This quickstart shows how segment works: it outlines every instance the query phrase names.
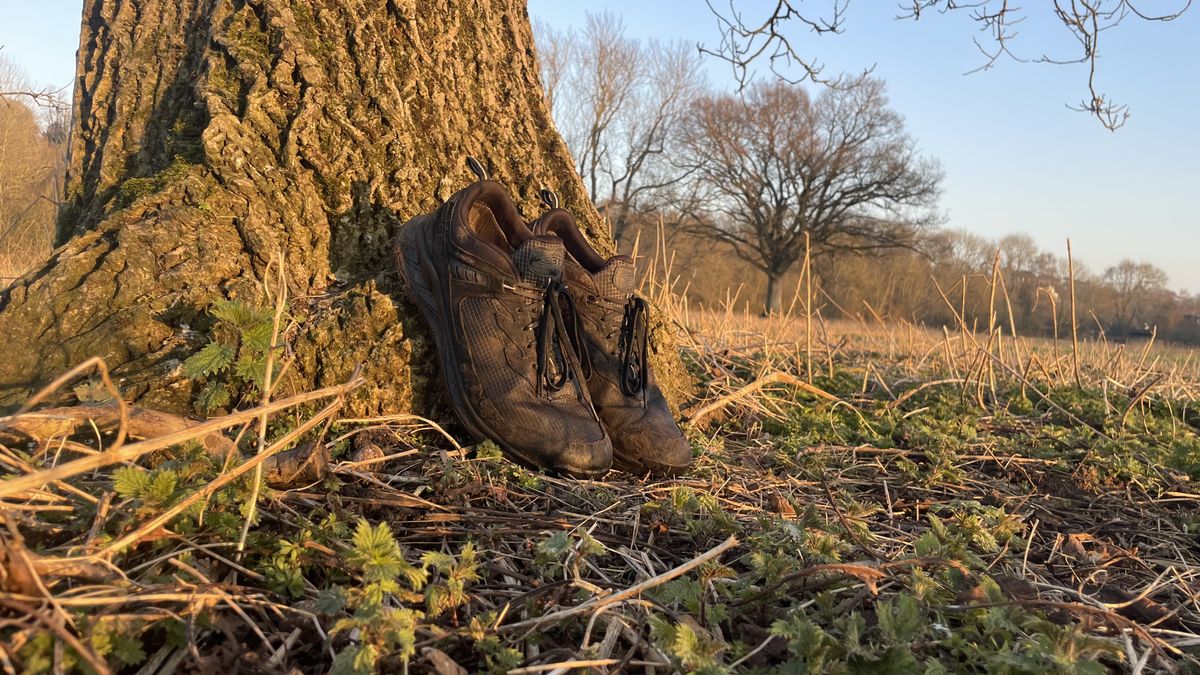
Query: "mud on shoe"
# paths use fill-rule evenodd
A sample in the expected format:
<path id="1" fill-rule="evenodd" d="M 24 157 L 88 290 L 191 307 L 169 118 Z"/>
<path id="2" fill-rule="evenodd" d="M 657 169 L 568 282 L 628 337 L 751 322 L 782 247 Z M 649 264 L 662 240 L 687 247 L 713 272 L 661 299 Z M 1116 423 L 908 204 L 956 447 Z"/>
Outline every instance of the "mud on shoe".
<path id="1" fill-rule="evenodd" d="M 507 456 L 523 464 L 578 476 L 596 476 L 608 471 L 612 460 L 612 445 L 591 402 L 572 335 L 570 295 L 561 279 L 566 255 L 562 239 L 534 235 L 523 221 L 502 185 L 483 179 L 454 195 L 435 212 L 414 218 L 401 228 L 395 251 L 397 265 L 404 277 L 406 290 L 418 306 L 433 335 L 451 402 L 463 425 L 474 435 L 493 440 Z"/>

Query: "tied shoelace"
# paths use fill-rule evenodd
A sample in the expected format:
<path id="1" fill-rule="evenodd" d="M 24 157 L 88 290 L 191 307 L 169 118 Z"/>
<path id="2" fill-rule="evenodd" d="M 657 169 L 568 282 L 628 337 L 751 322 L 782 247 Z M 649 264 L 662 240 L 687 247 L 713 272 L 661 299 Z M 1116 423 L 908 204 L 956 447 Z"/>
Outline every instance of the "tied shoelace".
<path id="1" fill-rule="evenodd" d="M 648 375 L 647 349 L 648 345 L 648 303 L 643 299 L 633 295 L 626 305 L 618 340 L 618 354 L 621 365 L 620 387 L 623 393 L 628 396 L 635 396 L 643 393 L 647 385 Z"/>
<path id="2" fill-rule="evenodd" d="M 569 381 L 573 383 L 578 399 L 597 417 L 588 399 L 581 378 L 575 376 L 574 371 L 577 363 L 585 378 L 590 370 L 590 361 L 582 342 L 582 330 L 572 295 L 565 284 L 553 279 L 546 287 L 543 297 L 543 305 L 536 327 L 536 351 L 537 395 L 541 396 L 561 390 Z M 559 362 L 555 372 L 550 372 L 554 361 Z"/>

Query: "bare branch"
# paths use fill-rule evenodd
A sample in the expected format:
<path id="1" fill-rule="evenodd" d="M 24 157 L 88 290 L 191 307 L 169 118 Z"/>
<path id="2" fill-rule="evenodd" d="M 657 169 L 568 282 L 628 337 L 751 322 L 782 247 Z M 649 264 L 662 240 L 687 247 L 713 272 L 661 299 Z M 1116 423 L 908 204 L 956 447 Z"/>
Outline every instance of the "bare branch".
<path id="1" fill-rule="evenodd" d="M 66 87 L 56 89 L 45 88 L 41 90 L 16 90 L 8 91 L 0 90 L 0 99 L 26 99 L 37 107 L 55 110 L 65 110 L 70 106 L 64 99 L 62 95 Z"/>
<path id="2" fill-rule="evenodd" d="M 989 36 L 985 39 L 972 38 L 985 60 L 970 73 L 989 69 L 1002 59 L 1024 62 L 1056 64 L 1088 64 L 1087 99 L 1069 108 L 1093 115 L 1106 129 L 1117 130 L 1129 119 L 1128 106 L 1114 102 L 1098 88 L 1097 68 L 1100 35 L 1116 27 L 1131 16 L 1145 21 L 1168 22 L 1179 18 L 1190 8 L 1193 0 L 1178 0 L 1182 5 L 1161 13 L 1145 12 L 1135 0 L 1054 0 L 1054 12 L 1059 22 L 1078 45 L 1076 53 L 1061 57 L 1042 56 L 1035 58 L 1021 57 L 1011 47 L 1018 34 L 1014 28 L 1026 19 L 1023 11 L 1006 0 L 903 0 L 898 18 L 918 20 L 931 11 L 940 14 L 964 12 Z M 710 9 L 717 18 L 721 36 L 719 44 L 712 48 L 701 46 L 701 51 L 719 57 L 730 64 L 739 83 L 744 87 L 751 77 L 751 67 L 757 61 L 765 60 L 771 72 L 792 83 L 807 79 L 820 83 L 840 84 L 845 80 L 822 77 L 822 64 L 796 52 L 788 38 L 787 24 L 797 24 L 817 34 L 840 33 L 844 28 L 846 0 L 826 0 L 831 3 L 828 17 L 800 11 L 793 0 L 778 0 L 767 18 L 751 21 L 735 9 L 731 0 L 728 10 L 719 10 L 708 0 Z"/>
<path id="3" fill-rule="evenodd" d="M 5 100 L 30 104 L 37 108 L 57 115 L 69 110 L 69 104 L 63 96 L 69 87 L 35 87 L 16 64 L 0 54 L 0 102 Z"/>
<path id="4" fill-rule="evenodd" d="M 823 75 L 824 65 L 798 52 L 782 29 L 783 24 L 797 22 L 816 35 L 836 34 L 842 31 L 849 0 L 832 0 L 831 12 L 824 16 L 800 12 L 794 0 L 778 0 L 771 14 L 762 21 L 747 24 L 743 13 L 737 11 L 732 0 L 727 13 L 723 13 L 714 6 L 712 0 L 706 0 L 710 10 L 717 18 L 721 41 L 715 49 L 699 45 L 700 52 L 718 57 L 729 62 L 740 90 L 745 88 L 752 79 L 751 65 L 758 60 L 765 58 L 773 74 L 795 85 L 806 80 L 837 87 L 843 81 L 841 77 L 828 78 Z M 790 74 L 791 67 L 800 70 L 798 75 Z"/>

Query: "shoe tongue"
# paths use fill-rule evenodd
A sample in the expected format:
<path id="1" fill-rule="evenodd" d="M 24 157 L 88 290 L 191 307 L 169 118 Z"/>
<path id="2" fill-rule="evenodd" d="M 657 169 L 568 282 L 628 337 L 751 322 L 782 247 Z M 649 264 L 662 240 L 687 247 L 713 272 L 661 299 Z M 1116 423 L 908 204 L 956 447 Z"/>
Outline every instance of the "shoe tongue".
<path id="1" fill-rule="evenodd" d="M 599 296 L 625 300 L 633 293 L 635 280 L 634 265 L 631 259 L 623 255 L 619 255 L 609 259 L 601 269 L 592 275 Z"/>
<path id="2" fill-rule="evenodd" d="M 560 238 L 547 236 L 536 236 L 528 239 L 515 250 L 512 256 L 515 268 L 522 280 L 541 288 L 546 287 L 550 282 L 561 278 L 566 251 Z"/>

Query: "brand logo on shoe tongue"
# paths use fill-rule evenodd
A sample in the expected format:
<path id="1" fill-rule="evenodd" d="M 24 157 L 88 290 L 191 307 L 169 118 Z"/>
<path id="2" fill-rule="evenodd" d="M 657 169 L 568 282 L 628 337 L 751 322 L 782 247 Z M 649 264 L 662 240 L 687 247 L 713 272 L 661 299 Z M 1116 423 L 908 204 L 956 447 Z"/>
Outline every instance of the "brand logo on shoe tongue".
<path id="1" fill-rule="evenodd" d="M 619 258 L 613 258 L 595 277 L 599 293 L 604 296 L 628 296 L 633 290 L 635 273 L 634 266 L 631 261 Z"/>
<path id="2" fill-rule="evenodd" d="M 513 260 L 516 268 L 524 281 L 543 286 L 547 285 L 549 281 L 559 279 L 561 275 L 564 261 L 565 251 L 561 242 L 556 240 L 535 238 L 527 241 L 518 248 L 513 254 Z"/>

